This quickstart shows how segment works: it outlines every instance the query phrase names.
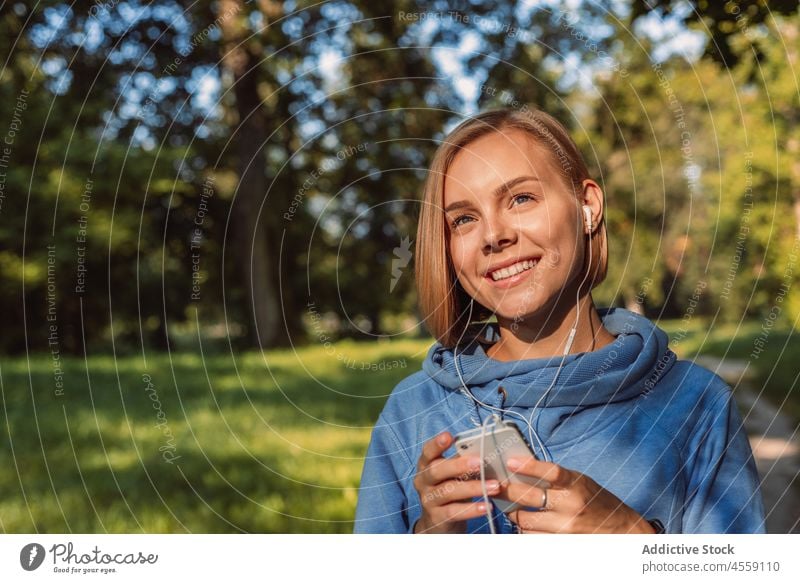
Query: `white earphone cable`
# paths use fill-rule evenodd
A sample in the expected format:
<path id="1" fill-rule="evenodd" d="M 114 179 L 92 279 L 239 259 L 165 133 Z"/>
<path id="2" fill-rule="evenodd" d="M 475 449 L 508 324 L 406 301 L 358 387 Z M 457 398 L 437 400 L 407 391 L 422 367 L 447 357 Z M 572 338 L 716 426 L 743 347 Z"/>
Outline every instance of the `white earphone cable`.
<path id="1" fill-rule="evenodd" d="M 589 269 L 587 268 L 583 279 L 576 290 L 576 315 L 575 322 L 570 331 L 560 363 L 553 380 L 550 385 L 543 393 L 532 409 L 530 420 L 531 426 L 533 422 L 533 416 L 546 396 L 555 384 L 559 376 L 564 362 L 571 349 L 576 333 L 579 321 L 580 309 L 579 303 L 580 301 L 580 291 L 587 280 L 589 276 Z M 586 213 L 586 222 L 589 230 L 588 239 L 588 249 L 589 261 L 591 260 L 592 250 L 592 232 L 593 234 L 591 215 Z M 551 461 L 549 458 L 544 461 Z M 583 208 L 590 208 L 586 206 Z"/>
<path id="2" fill-rule="evenodd" d="M 486 482 L 486 472 L 485 463 L 481 463 L 480 468 L 480 477 L 483 499 L 485 506 L 486 515 L 491 534 L 496 534 L 496 529 L 494 523 L 492 510 L 493 506 L 489 497 Z M 489 421 L 494 420 L 494 416 L 487 416 L 481 426 L 480 453 L 480 459 L 485 461 L 485 442 L 486 432 Z"/>

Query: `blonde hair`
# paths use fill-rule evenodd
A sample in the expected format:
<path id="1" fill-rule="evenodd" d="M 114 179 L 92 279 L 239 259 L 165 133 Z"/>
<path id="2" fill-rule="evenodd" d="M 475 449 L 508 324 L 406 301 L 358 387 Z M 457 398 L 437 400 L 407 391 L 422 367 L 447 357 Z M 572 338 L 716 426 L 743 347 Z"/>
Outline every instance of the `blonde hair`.
<path id="1" fill-rule="evenodd" d="M 542 111 L 525 108 L 521 110 L 502 109 L 484 112 L 461 123 L 447 136 L 434 154 L 425 185 L 423 202 L 418 224 L 415 270 L 420 310 L 427 327 L 434 337 L 445 346 L 452 347 L 464 337 L 472 322 L 487 319 L 492 313 L 476 302 L 473 306 L 468 306 L 472 299 L 459 283 L 448 252 L 446 220 L 444 210 L 444 183 L 446 175 L 457 154 L 467 145 L 488 134 L 509 129 L 521 130 L 552 154 L 553 160 L 567 184 L 571 185 L 577 198 L 583 193 L 583 182 L 590 177 L 585 163 L 577 147 L 562 124 Z M 607 237 L 605 221 L 602 215 L 592 234 L 592 257 L 587 253 L 581 277 L 588 275 L 583 289 L 589 291 L 605 280 L 607 268 Z"/>

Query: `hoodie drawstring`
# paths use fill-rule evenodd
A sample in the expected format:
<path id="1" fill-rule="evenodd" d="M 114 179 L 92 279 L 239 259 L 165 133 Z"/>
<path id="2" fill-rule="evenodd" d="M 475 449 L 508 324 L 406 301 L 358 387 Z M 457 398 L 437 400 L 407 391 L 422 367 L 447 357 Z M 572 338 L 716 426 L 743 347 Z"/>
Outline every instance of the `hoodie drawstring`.
<path id="1" fill-rule="evenodd" d="M 504 407 L 505 401 L 508 395 L 506 389 L 501 385 L 497 388 L 497 393 L 501 395 L 501 399 L 499 404 L 499 408 L 503 409 Z M 502 413 L 501 416 L 502 418 Z"/>

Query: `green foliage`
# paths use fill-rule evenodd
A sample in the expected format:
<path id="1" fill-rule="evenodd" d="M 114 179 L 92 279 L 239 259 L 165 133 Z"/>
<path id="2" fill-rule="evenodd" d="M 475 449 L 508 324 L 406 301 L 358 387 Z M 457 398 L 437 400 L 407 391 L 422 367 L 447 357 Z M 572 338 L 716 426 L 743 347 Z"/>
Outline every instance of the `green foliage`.
<path id="1" fill-rule="evenodd" d="M 587 133 L 578 135 L 584 149 L 592 152 L 595 175 L 602 177 L 607 197 L 611 257 L 607 282 L 595 294 L 601 303 L 633 304 L 642 299 L 651 316 L 680 317 L 689 310 L 733 322 L 749 316 L 762 317 L 788 295 L 781 317 L 790 326 L 800 314 L 788 291 L 800 281 L 797 252 L 800 248 L 798 221 L 800 170 L 775 144 L 784 144 L 790 151 L 793 143 L 791 131 L 774 117 L 779 110 L 782 118 L 795 119 L 800 115 L 795 84 L 785 73 L 786 52 L 780 39 L 797 37 L 797 17 L 770 21 L 769 33 L 757 36 L 731 35 L 731 42 L 742 53 L 735 68 L 728 70 L 710 59 L 689 63 L 677 56 L 658 64 L 651 62 L 648 46 L 625 44 L 617 55 L 625 70 L 597 80 L 601 93 L 581 121 Z M 759 51 L 749 51 L 751 42 L 758 44 Z"/>
<path id="2" fill-rule="evenodd" d="M 674 16 L 676 15 L 685 23 L 709 33 L 710 39 L 705 54 L 715 61 L 726 63 L 730 66 L 734 66 L 743 55 L 736 45 L 736 36 L 742 29 L 761 26 L 773 16 L 797 14 L 799 4 L 797 0 L 727 0 L 723 1 L 707 0 L 693 0 L 686 2 L 675 0 L 632 0 L 634 19 L 651 12 Z"/>
<path id="3" fill-rule="evenodd" d="M 414 328 L 413 260 L 417 213 L 426 166 L 444 132 L 473 108 L 536 106 L 551 112 L 569 125 L 606 193 L 611 256 L 607 281 L 595 293 L 599 304 L 640 305 L 651 315 L 681 317 L 701 286 L 698 312 L 732 322 L 744 316 L 763 317 L 786 294 L 782 317 L 793 323 L 800 314 L 800 299 L 786 291 L 799 283 L 794 257 L 800 231 L 800 142 L 792 132 L 800 120 L 796 80 L 785 70 L 797 70 L 798 13 L 784 2 L 771 17 L 755 2 L 734 5 L 705 6 L 713 35 L 734 58 L 687 60 L 674 56 L 654 64 L 652 43 L 633 25 L 652 10 L 634 1 L 632 14 L 621 16 L 594 5 L 527 8 L 492 0 L 475 3 L 468 13 L 423 0 L 380 4 L 363 0 L 292 4 L 235 3 L 236 14 L 221 14 L 222 4 L 202 1 L 185 11 L 178 4 L 142 5 L 136 15 L 115 2 L 90 10 L 48 0 L 30 13 L 22 4 L 0 7 L 0 42 L 11 58 L 0 76 L 0 121 L 22 118 L 5 179 L 0 225 L 0 301 L 10 308 L 0 350 L 46 349 L 49 336 L 48 275 L 55 280 L 59 349 L 74 354 L 111 346 L 124 351 L 167 346 L 169 328 L 197 318 L 207 326 L 223 323 L 234 344 L 306 342 L 318 334 L 307 328 L 312 309 L 327 318 L 331 335 L 368 338 Z M 200 205 L 206 206 L 198 254 L 193 242 Z M 459 89 L 467 80 L 480 88 L 473 103 Z M 670 14 L 693 28 L 697 17 L 677 10 Z M 80 262 L 85 269 L 85 292 L 77 293 Z M 656 15 L 671 11 L 674 2 L 656 2 Z M 210 81 L 206 106 L 198 88 Z M 254 320 L 270 329 L 255 335 Z M 213 197 L 202 196 L 210 182 Z"/>

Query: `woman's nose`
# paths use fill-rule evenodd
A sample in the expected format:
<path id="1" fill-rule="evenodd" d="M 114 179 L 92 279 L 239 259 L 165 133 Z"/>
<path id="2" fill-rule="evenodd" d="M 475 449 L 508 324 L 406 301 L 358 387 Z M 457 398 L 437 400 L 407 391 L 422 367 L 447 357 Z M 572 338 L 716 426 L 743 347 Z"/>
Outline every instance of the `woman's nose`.
<path id="1" fill-rule="evenodd" d="M 517 238 L 517 229 L 505 220 L 498 219 L 496 220 L 488 220 L 484 223 L 485 227 L 484 234 L 484 252 L 491 252 L 500 250 L 515 243 Z"/>

